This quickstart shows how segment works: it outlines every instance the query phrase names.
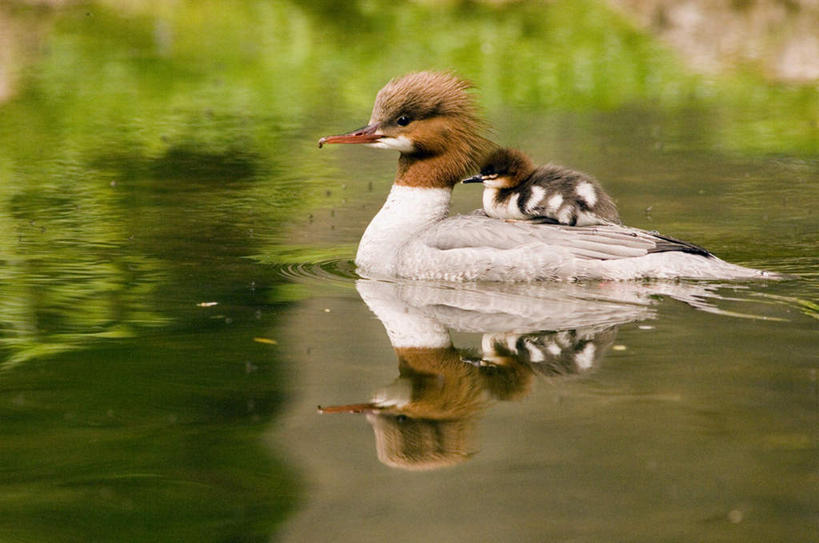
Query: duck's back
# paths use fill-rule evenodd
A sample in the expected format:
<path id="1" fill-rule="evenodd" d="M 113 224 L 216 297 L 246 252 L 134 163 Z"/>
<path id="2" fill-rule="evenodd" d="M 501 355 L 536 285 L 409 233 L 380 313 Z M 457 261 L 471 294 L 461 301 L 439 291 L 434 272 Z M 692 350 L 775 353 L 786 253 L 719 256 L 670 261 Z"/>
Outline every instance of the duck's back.
<path id="1" fill-rule="evenodd" d="M 395 269 L 396 275 L 414 279 L 457 281 L 530 281 L 554 279 L 601 279 L 674 278 L 725 279 L 774 278 L 776 275 L 727 263 L 696 246 L 641 230 L 615 225 L 576 227 L 526 222 L 506 222 L 479 214 L 454 216 L 437 223 L 415 237 L 400 249 Z"/>

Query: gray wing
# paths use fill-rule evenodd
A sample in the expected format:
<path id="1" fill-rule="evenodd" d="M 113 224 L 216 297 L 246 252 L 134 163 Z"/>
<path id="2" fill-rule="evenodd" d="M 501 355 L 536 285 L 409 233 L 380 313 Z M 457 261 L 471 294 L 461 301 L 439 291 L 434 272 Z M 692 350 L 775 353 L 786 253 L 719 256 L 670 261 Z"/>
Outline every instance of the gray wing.
<path id="1" fill-rule="evenodd" d="M 695 245 L 655 233 L 614 224 L 579 227 L 529 222 L 510 222 L 474 214 L 456 216 L 446 219 L 428 231 L 424 240 L 427 245 L 442 250 L 465 248 L 478 248 L 511 249 L 526 246 L 545 246 L 562 248 L 577 258 L 595 260 L 605 260 L 637 257 L 656 252 L 679 251 L 707 256 L 712 256 L 709 252 Z"/>

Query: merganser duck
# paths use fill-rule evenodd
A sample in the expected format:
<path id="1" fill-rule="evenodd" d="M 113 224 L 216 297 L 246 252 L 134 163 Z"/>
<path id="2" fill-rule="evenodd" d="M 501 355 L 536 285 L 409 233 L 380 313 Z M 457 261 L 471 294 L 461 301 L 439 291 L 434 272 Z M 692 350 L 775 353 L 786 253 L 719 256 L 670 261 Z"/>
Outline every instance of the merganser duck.
<path id="1" fill-rule="evenodd" d="M 402 277 L 420 280 L 517 282 L 556 279 L 601 279 L 670 278 L 729 279 L 782 278 L 777 274 L 736 266 L 720 260 L 704 249 L 659 234 L 613 224 L 582 227 L 502 221 L 480 213 L 448 217 L 452 188 L 471 171 L 475 171 L 492 144 L 482 135 L 484 125 L 477 114 L 468 83 L 447 72 L 418 72 L 392 79 L 378 92 L 368 126 L 348 133 L 320 138 L 319 145 L 335 143 L 359 144 L 400 151 L 397 173 L 387 201 L 369 224 L 361 239 L 355 261 L 360 275 L 367 277 Z"/>
<path id="2" fill-rule="evenodd" d="M 464 179 L 461 183 L 484 183 L 483 204 L 486 214 L 491 217 L 509 220 L 535 220 L 573 226 L 586 226 L 598 224 L 621 224 L 615 204 L 596 179 L 586 174 L 551 164 L 535 167 L 527 155 L 516 149 L 501 148 L 494 151 L 483 161 L 479 175 Z"/>

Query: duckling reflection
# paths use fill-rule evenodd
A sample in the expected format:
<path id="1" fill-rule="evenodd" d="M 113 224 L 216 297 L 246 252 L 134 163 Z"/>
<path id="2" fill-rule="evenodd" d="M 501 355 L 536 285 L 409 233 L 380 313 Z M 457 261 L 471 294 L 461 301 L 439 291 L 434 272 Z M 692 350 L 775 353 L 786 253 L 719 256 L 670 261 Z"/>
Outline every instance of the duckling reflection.
<path id="1" fill-rule="evenodd" d="M 613 327 L 597 332 L 582 329 L 536 334 L 484 334 L 482 341 L 483 358 L 476 362 L 480 364 L 502 365 L 512 358 L 542 375 L 550 377 L 572 375 L 586 372 L 599 363 L 603 355 L 613 344 L 617 329 Z"/>

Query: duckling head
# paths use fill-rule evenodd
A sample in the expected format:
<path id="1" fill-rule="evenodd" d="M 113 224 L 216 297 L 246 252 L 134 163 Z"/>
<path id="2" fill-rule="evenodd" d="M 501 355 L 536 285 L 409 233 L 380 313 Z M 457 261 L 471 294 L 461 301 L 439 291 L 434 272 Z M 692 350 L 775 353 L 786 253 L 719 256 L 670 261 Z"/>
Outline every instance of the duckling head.
<path id="1" fill-rule="evenodd" d="M 499 148 L 490 153 L 483 161 L 480 168 L 480 174 L 463 180 L 462 183 L 483 183 L 487 188 L 504 189 L 513 188 L 519 185 L 529 177 L 534 169 L 534 165 L 527 155 L 519 150 L 507 148 Z"/>
<path id="2" fill-rule="evenodd" d="M 471 84 L 447 72 L 424 71 L 408 74 L 391 80 L 378 92 L 368 126 L 345 134 L 320 138 L 319 145 L 334 143 L 357 143 L 376 148 L 396 150 L 400 152 L 399 165 L 396 183 L 411 186 L 434 187 L 451 187 L 469 171 L 477 168 L 479 159 L 493 146 L 483 135 L 486 126 L 478 114 L 473 96 L 469 91 Z"/>

